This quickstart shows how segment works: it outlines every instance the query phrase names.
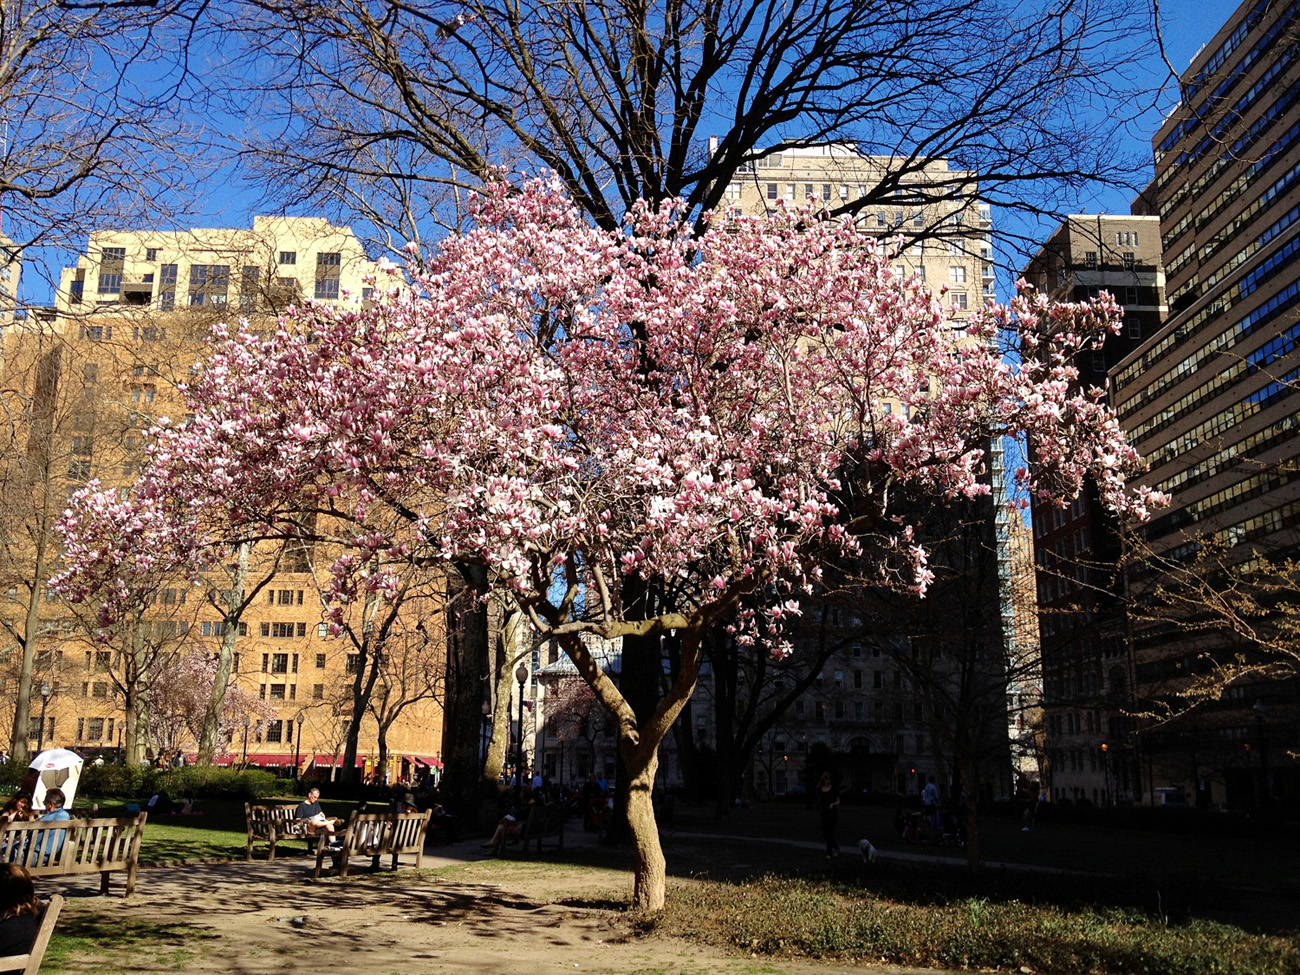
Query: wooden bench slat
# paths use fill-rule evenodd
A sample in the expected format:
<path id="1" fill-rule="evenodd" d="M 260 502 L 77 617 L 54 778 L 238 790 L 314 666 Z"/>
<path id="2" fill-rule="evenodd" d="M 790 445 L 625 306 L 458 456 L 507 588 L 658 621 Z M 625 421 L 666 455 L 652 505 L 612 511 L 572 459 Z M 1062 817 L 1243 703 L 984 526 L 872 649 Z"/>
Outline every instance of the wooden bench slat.
<path id="1" fill-rule="evenodd" d="M 111 871 L 125 871 L 127 875 L 126 897 L 133 893 L 138 860 L 139 846 L 147 816 L 144 812 L 131 818 L 14 823 L 0 825 L 0 861 L 22 864 L 34 877 L 74 875 L 101 872 L 101 892 L 107 893 Z"/>
<path id="2" fill-rule="evenodd" d="M 314 877 L 319 878 L 323 872 L 324 857 L 328 854 L 338 857 L 340 877 L 347 877 L 350 856 L 369 856 L 377 862 L 379 856 L 392 856 L 392 869 L 397 870 L 399 855 L 414 855 L 416 868 L 421 868 L 426 834 L 431 813 L 429 811 L 385 814 L 366 814 L 353 811 L 346 829 L 335 837 L 341 848 L 331 848 L 323 841 L 318 848 Z"/>

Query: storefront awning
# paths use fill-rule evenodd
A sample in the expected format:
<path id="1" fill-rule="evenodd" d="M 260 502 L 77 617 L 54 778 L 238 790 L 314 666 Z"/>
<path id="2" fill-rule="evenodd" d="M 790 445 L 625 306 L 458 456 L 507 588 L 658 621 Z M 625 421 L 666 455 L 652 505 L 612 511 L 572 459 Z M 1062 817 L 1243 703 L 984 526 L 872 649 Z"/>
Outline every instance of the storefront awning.
<path id="1" fill-rule="evenodd" d="M 435 757 L 429 756 L 424 756 L 414 755 L 412 756 L 405 756 L 418 765 L 423 765 L 428 767 L 440 769 L 443 767 L 443 763 Z"/>
<path id="2" fill-rule="evenodd" d="M 313 766 L 320 768 L 333 768 L 337 767 L 341 768 L 343 764 L 343 757 L 340 755 L 327 755 L 317 754 L 312 761 Z M 362 767 L 366 762 L 365 756 L 357 756 L 355 760 L 356 767 Z"/>
<path id="3" fill-rule="evenodd" d="M 291 767 L 293 763 L 293 755 L 265 753 L 249 754 L 247 758 L 247 764 L 265 767 Z"/>

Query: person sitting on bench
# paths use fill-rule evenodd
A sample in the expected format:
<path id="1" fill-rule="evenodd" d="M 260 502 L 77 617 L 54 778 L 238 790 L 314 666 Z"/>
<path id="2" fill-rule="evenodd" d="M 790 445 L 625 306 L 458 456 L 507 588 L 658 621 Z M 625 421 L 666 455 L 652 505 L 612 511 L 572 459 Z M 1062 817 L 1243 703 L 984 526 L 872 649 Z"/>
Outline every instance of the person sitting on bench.
<path id="1" fill-rule="evenodd" d="M 295 813 L 295 820 L 305 822 L 308 836 L 312 838 L 319 838 L 322 833 L 327 835 L 327 839 L 332 840 L 335 832 L 337 821 L 325 816 L 320 804 L 320 789 L 313 787 L 309 791 L 304 801 L 300 803 Z"/>
<path id="2" fill-rule="evenodd" d="M 33 882 L 27 870 L 19 864 L 0 864 L 0 957 L 25 954 L 30 951 L 37 936 L 43 906 L 36 894 Z"/>

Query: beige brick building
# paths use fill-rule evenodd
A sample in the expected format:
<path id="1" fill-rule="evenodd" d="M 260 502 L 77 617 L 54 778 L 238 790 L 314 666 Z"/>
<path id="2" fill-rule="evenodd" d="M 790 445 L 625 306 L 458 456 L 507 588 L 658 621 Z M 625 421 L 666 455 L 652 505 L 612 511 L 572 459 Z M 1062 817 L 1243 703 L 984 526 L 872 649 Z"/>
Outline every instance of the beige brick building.
<path id="1" fill-rule="evenodd" d="M 19 418 L 7 433 L 2 471 L 5 509 L 0 515 L 0 624 L 6 631 L 0 647 L 0 720 L 11 726 L 23 640 L 31 629 L 36 653 L 30 747 L 60 745 L 85 753 L 110 752 L 122 743 L 121 651 L 94 643 L 84 609 L 67 605 L 44 589 L 60 565 L 48 549 L 64 499 L 94 477 L 108 486 L 124 486 L 139 473 L 149 430 L 162 416 L 183 423 L 183 405 L 175 386 L 199 370 L 209 327 L 244 316 L 255 331 L 270 328 L 278 311 L 304 299 L 343 304 L 364 302 L 371 293 L 366 278 L 377 270 L 350 229 L 315 218 L 256 217 L 251 229 L 95 232 L 74 266 L 63 269 L 55 306 L 20 317 L 6 331 L 1 365 L 8 415 Z M 243 760 L 260 765 L 328 774 L 341 754 L 359 656 L 349 635 L 329 636 L 315 579 L 328 572 L 328 554 L 307 546 L 282 554 L 278 573 L 267 579 L 274 551 L 253 551 L 248 585 L 263 584 L 240 623 L 233 680 L 248 730 L 237 712 L 229 717 L 222 762 Z M 403 607 L 375 686 L 375 704 L 361 722 L 359 757 L 369 771 L 378 756 L 379 721 L 384 720 L 393 777 L 438 765 L 441 738 L 442 582 L 430 577 L 418 597 Z M 150 625 L 159 658 L 209 657 L 219 649 L 225 626 L 215 601 L 230 583 L 217 576 L 197 585 L 180 580 L 159 591 Z M 149 739 L 154 750 L 195 751 L 194 716 L 184 714 L 184 688 L 159 685 L 156 692 L 175 713 L 158 720 Z M 43 683 L 51 690 L 47 703 L 38 692 Z"/>
<path id="2" fill-rule="evenodd" d="M 978 201 L 976 175 L 949 168 L 945 160 L 930 160 L 922 169 L 896 177 L 897 184 L 886 201 L 857 212 L 854 220 L 862 231 L 887 240 L 901 240 L 894 265 L 901 274 L 918 274 L 933 291 L 947 288 L 946 302 L 954 311 L 957 319 L 995 296 L 993 252 L 990 237 L 991 217 L 988 205 Z M 761 215 L 781 204 L 802 204 L 812 198 L 831 210 L 866 196 L 869 190 L 888 180 L 894 161 L 889 157 L 861 155 L 851 143 L 837 143 L 805 148 L 785 149 L 769 153 L 727 186 L 725 204 L 736 214 Z"/>

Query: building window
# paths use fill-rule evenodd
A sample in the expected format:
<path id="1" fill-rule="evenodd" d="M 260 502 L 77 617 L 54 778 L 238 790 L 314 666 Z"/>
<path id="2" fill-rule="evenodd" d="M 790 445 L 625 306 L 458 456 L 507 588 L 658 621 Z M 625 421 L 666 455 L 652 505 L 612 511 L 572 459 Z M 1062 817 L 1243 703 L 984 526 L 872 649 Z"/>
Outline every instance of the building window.
<path id="1" fill-rule="evenodd" d="M 146 253 L 145 260 L 151 262 L 156 261 L 158 252 L 157 248 L 146 248 Z"/>
<path id="2" fill-rule="evenodd" d="M 949 268 L 949 279 L 951 283 L 965 284 L 967 280 L 967 268 L 963 265 L 957 265 Z"/>
<path id="3" fill-rule="evenodd" d="M 192 265 L 190 269 L 189 296 L 191 307 L 219 305 L 225 305 L 229 289 L 229 265 Z"/>
<path id="4" fill-rule="evenodd" d="M 270 698 L 273 700 L 284 700 L 286 697 L 286 685 L 282 683 L 274 683 L 270 685 Z"/>
<path id="5" fill-rule="evenodd" d="M 326 655 L 322 653 L 315 654 L 316 668 L 319 669 L 324 669 L 326 665 Z"/>
<path id="6" fill-rule="evenodd" d="M 276 653 L 271 655 L 271 673 L 283 674 L 288 672 L 288 661 L 289 655 L 286 653 Z"/>
<path id="7" fill-rule="evenodd" d="M 296 265 L 296 251 L 280 251 L 278 263 L 283 266 L 288 265 Z"/>
<path id="8" fill-rule="evenodd" d="M 323 700 L 324 694 L 324 684 L 317 683 L 313 684 L 312 695 L 313 700 Z"/>
<path id="9" fill-rule="evenodd" d="M 766 183 L 766 198 L 770 201 L 775 201 L 779 199 L 779 193 L 778 184 L 774 183 Z"/>
<path id="10" fill-rule="evenodd" d="M 269 722 L 266 730 L 265 741 L 269 743 L 271 742 L 278 743 L 282 741 L 283 727 L 284 722 L 277 720 Z M 273 688 L 273 697 L 274 695 L 274 686 Z"/>
<path id="11" fill-rule="evenodd" d="M 360 654 L 353 653 L 347 655 L 346 666 L 346 672 L 349 674 L 355 674 L 359 672 L 360 664 Z"/>
<path id="12" fill-rule="evenodd" d="M 1084 257 L 1085 268 L 1091 270 L 1097 269 L 1098 265 L 1098 256 L 1096 251 L 1086 251 Z"/>
<path id="13" fill-rule="evenodd" d="M 101 248 L 100 257 L 100 268 L 98 290 L 99 294 L 115 294 L 121 291 L 123 268 L 125 257 L 125 247 L 120 247 Z"/>
<path id="14" fill-rule="evenodd" d="M 340 282 L 338 278 L 316 278 L 315 285 L 314 297 L 319 300 L 338 300 L 340 292 Z"/>
<path id="15" fill-rule="evenodd" d="M 255 266 L 244 266 L 241 271 L 240 294 L 240 309 L 255 309 L 260 285 L 260 270 Z"/>
<path id="16" fill-rule="evenodd" d="M 1124 251 L 1122 257 L 1124 268 L 1131 271 L 1135 269 L 1135 253 L 1131 251 Z"/>
<path id="17" fill-rule="evenodd" d="M 341 266 L 341 254 L 338 252 L 322 252 L 317 255 L 317 268 L 337 268 Z"/>
<path id="18" fill-rule="evenodd" d="M 878 227 L 885 227 L 887 224 L 886 214 L 882 211 L 876 213 L 876 222 Z"/>
<path id="19" fill-rule="evenodd" d="M 952 292 L 949 294 L 950 306 L 953 310 L 964 311 L 968 311 L 968 296 L 966 292 Z"/>

